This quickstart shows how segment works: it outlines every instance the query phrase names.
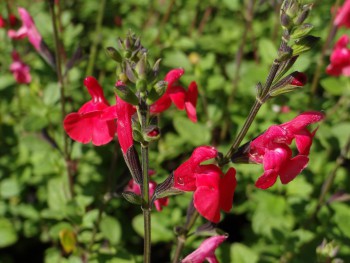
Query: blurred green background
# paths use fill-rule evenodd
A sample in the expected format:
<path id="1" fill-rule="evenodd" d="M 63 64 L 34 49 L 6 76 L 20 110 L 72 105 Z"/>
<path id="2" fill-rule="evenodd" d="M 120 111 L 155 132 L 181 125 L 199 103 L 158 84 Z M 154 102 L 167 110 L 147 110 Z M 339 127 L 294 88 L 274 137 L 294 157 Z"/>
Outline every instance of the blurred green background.
<path id="1" fill-rule="evenodd" d="M 173 107 L 161 115 L 162 138 L 150 148 L 151 168 L 155 170 L 154 180 L 160 182 L 186 158 L 198 145 L 214 145 L 225 154 L 245 119 L 255 98 L 255 86 L 258 81 L 264 82 L 280 42 L 279 8 L 281 1 L 221 0 L 178 0 L 78 1 L 60 0 L 57 5 L 65 64 L 80 46 L 83 54 L 82 60 L 67 72 L 66 94 L 67 112 L 77 111 L 89 97 L 82 82 L 89 73 L 99 80 L 110 103 L 114 103 L 115 63 L 107 57 L 104 50 L 109 46 L 117 47 L 117 38 L 125 36 L 129 29 L 138 34 L 152 59 L 162 58 L 161 76 L 172 68 L 183 67 L 186 72 L 180 82 L 186 87 L 193 79 L 197 82 L 200 94 L 197 107 L 198 123 L 192 124 L 185 115 Z M 5 28 L 0 28 L 0 263 L 41 262 L 142 262 L 142 237 L 143 227 L 141 209 L 126 202 L 118 195 L 130 178 L 117 142 L 95 147 L 70 141 L 73 168 L 75 166 L 74 184 L 75 198 L 70 198 L 64 159 L 61 152 L 63 131 L 59 92 L 56 74 L 34 50 L 27 40 L 10 41 Z M 331 8 L 336 1 L 317 1 L 308 20 L 315 26 L 312 34 L 321 37 L 319 44 L 309 52 L 302 55 L 292 69 L 305 72 L 309 80 L 305 88 L 270 101 L 263 106 L 249 131 L 245 141 L 254 138 L 272 124 L 279 124 L 295 117 L 298 113 L 309 110 L 323 111 L 327 116 L 317 132 L 311 152 L 309 167 L 291 183 L 284 186 L 279 183 L 265 191 L 255 188 L 254 183 L 263 170 L 260 165 L 236 165 L 238 184 L 232 211 L 224 216 L 218 227 L 229 233 L 229 239 L 216 250 L 220 262 L 248 263 L 261 262 L 332 262 L 325 260 L 338 258 L 350 263 L 350 208 L 349 204 L 350 182 L 350 165 L 348 148 L 350 125 L 350 77 L 332 77 L 325 74 L 331 48 L 326 49 L 315 92 L 311 92 L 311 85 L 324 44 L 332 24 Z M 152 243 L 152 262 L 169 262 L 175 244 L 174 227 L 184 224 L 186 209 L 192 195 L 188 193 L 180 196 L 171 197 L 169 205 L 161 212 L 153 211 Z M 52 25 L 48 4 L 44 1 L 8 1 L 10 12 L 18 16 L 17 6 L 27 8 L 49 48 L 54 51 Z M 32 79 L 30 84 L 17 84 L 9 70 L 12 49 L 19 51 L 24 62 L 30 66 Z M 186 244 L 184 256 L 196 248 L 204 238 L 192 236 Z M 320 200 L 322 185 L 335 175 L 325 199 Z M 9 15 L 5 0 L 0 5 L 1 14 L 5 19 Z M 319 253 L 315 252 L 324 240 L 331 243 Z M 350 29 L 339 29 L 335 37 L 350 33 Z M 329 256 L 326 249 L 339 248 L 338 254 Z M 241 55 L 242 63 L 237 67 L 237 60 Z M 114 196 L 106 202 L 105 195 Z"/>

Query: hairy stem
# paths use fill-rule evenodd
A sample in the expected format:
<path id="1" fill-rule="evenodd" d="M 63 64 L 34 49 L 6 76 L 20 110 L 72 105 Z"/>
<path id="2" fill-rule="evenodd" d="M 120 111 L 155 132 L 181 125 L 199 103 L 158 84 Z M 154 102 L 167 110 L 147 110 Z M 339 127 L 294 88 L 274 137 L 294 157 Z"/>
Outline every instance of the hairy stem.
<path id="1" fill-rule="evenodd" d="M 66 115 L 65 103 L 66 105 L 65 96 L 65 84 L 64 79 L 62 73 L 62 63 L 60 49 L 60 42 L 57 25 L 57 19 L 54 8 L 54 1 L 48 0 L 49 7 L 52 20 L 53 31 L 54 35 L 55 51 L 56 67 L 56 71 L 60 92 L 61 117 L 63 122 L 64 118 Z M 66 164 L 67 173 L 68 177 L 69 189 L 71 197 L 75 196 L 74 195 L 74 183 L 73 172 L 70 157 L 70 153 L 68 147 L 68 138 L 65 132 L 63 132 L 63 152 Z"/>
<path id="2" fill-rule="evenodd" d="M 141 185 L 142 193 L 142 208 L 144 220 L 144 262 L 147 263 L 152 262 L 150 261 L 151 255 L 151 207 L 149 193 L 149 149 L 148 142 L 142 142 L 141 145 L 142 174 L 142 187 Z M 147 126 L 149 115 L 149 108 L 145 102 L 145 101 L 141 100 L 138 108 L 138 112 L 139 118 L 141 125 L 141 130 L 144 131 Z"/>

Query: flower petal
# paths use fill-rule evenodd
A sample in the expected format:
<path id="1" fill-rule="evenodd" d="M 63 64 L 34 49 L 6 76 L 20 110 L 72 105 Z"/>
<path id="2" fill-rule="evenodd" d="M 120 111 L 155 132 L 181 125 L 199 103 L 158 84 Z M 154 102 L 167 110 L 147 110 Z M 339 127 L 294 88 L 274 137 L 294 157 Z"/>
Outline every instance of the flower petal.
<path id="1" fill-rule="evenodd" d="M 175 105 L 178 109 L 183 110 L 185 109 L 185 100 L 186 92 L 184 88 L 180 86 L 173 86 L 169 88 L 168 89 L 168 94 L 171 100 Z"/>
<path id="2" fill-rule="evenodd" d="M 84 84 L 88 90 L 89 93 L 92 98 L 93 103 L 97 103 L 101 102 L 107 105 L 109 105 L 109 104 L 105 98 L 104 96 L 103 89 L 95 78 L 91 76 L 85 77 Z"/>
<path id="3" fill-rule="evenodd" d="M 196 107 L 198 95 L 198 90 L 196 82 L 191 82 L 189 86 L 188 90 L 186 94 L 185 105 L 186 112 L 190 120 L 194 122 L 197 122 Z"/>
<path id="4" fill-rule="evenodd" d="M 165 77 L 164 80 L 167 81 L 168 85 L 168 88 L 172 86 L 184 73 L 184 69 L 180 68 L 178 68 L 176 69 L 170 70 Z"/>
<path id="5" fill-rule="evenodd" d="M 309 159 L 307 156 L 299 155 L 286 162 L 285 165 L 280 169 L 279 173 L 280 175 L 280 179 L 283 184 L 286 184 L 293 180 L 298 174 L 300 174 L 303 169 L 305 169 L 308 163 Z"/>
<path id="6" fill-rule="evenodd" d="M 215 256 L 215 251 L 220 244 L 226 240 L 228 236 L 226 235 L 222 235 L 220 236 L 213 236 L 209 238 L 202 242 L 200 246 L 193 252 L 184 258 L 181 262 L 184 263 L 203 263 L 206 258 L 209 262 L 214 263 L 218 262 Z"/>
<path id="7" fill-rule="evenodd" d="M 217 157 L 217 151 L 214 147 L 206 146 L 200 146 L 195 149 L 192 154 L 190 158 L 178 167 L 174 172 L 174 187 L 184 191 L 194 191 L 196 188 L 196 179 L 194 174 L 196 173 L 200 163 L 213 158 Z"/>
<path id="8" fill-rule="evenodd" d="M 130 147 L 133 146 L 132 127 L 132 122 L 131 118 L 132 116 L 135 112 L 136 111 L 132 105 L 124 101 L 118 97 L 116 98 L 117 102 L 116 108 L 117 118 L 117 129 L 118 139 L 123 152 L 125 154 Z"/>
<path id="9" fill-rule="evenodd" d="M 99 113 L 97 112 L 94 114 L 86 115 L 82 115 L 78 113 L 72 113 L 67 115 L 64 120 L 64 128 L 68 135 L 74 140 L 85 144 L 91 142 L 97 146 L 105 144 L 109 142 L 114 138 L 115 130 L 115 121 L 104 121 L 99 118 Z"/>
<path id="10" fill-rule="evenodd" d="M 270 170 L 266 170 L 263 175 L 259 177 L 255 184 L 256 187 L 262 189 L 266 189 L 272 186 L 273 186 L 277 179 L 278 175 L 276 171 L 272 169 Z"/>
<path id="11" fill-rule="evenodd" d="M 231 211 L 234 194 L 234 193 L 237 183 L 236 176 L 235 178 L 236 172 L 235 168 L 230 167 L 225 176 L 221 178 L 219 186 L 220 192 L 220 207 L 223 211 L 227 212 Z"/>

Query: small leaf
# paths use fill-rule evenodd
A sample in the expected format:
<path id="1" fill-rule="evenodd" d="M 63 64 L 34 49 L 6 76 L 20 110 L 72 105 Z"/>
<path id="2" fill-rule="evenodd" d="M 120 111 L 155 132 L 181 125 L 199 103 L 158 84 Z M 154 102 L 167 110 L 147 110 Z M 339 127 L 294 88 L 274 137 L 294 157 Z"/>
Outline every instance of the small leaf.
<path id="1" fill-rule="evenodd" d="M 68 254 L 75 250 L 76 246 L 76 238 L 74 232 L 70 229 L 64 229 L 59 232 L 59 239 L 62 246 L 65 252 Z"/>
<path id="2" fill-rule="evenodd" d="M 6 247 L 11 245 L 15 243 L 17 240 L 16 230 L 15 230 L 13 225 L 9 220 L 4 218 L 0 218 L 0 248 Z"/>
<path id="3" fill-rule="evenodd" d="M 119 221 L 118 221 L 112 217 L 108 216 L 105 216 L 101 221 L 100 225 L 100 229 L 104 237 L 110 241 L 113 245 L 118 244 L 121 238 L 121 227 Z"/>

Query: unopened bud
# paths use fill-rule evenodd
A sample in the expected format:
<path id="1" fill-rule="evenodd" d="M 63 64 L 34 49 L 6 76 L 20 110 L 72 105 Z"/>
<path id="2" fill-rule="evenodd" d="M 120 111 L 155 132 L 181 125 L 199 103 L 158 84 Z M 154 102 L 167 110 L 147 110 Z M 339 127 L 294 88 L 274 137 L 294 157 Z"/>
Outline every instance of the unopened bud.
<path id="1" fill-rule="evenodd" d="M 292 25 L 292 22 L 290 18 L 285 12 L 283 9 L 281 9 L 280 20 L 282 27 L 289 29 Z"/>
<path id="2" fill-rule="evenodd" d="M 119 75 L 117 71 L 117 76 L 119 80 L 123 83 L 127 83 L 128 82 L 128 78 L 126 74 L 124 72 L 120 72 Z M 118 69 L 117 70 L 118 72 Z"/>
<path id="3" fill-rule="evenodd" d="M 111 47 L 107 47 L 106 50 L 106 54 L 111 58 L 117 62 L 121 63 L 122 62 L 122 58 L 120 54 L 115 48 Z"/>
<path id="4" fill-rule="evenodd" d="M 150 105 L 152 104 L 160 98 L 165 92 L 167 88 L 167 82 L 165 81 L 158 81 L 151 89 L 149 92 L 147 99 L 147 104 Z"/>
<path id="5" fill-rule="evenodd" d="M 300 25 L 305 21 L 309 14 L 309 13 L 313 6 L 312 2 L 311 4 L 308 4 L 304 5 L 301 11 L 298 15 L 294 20 L 295 25 Z"/>
<path id="6" fill-rule="evenodd" d="M 147 127 L 144 132 L 144 139 L 149 142 L 158 140 L 160 137 L 160 131 L 159 127 L 152 125 L 151 125 Z"/>
<path id="7" fill-rule="evenodd" d="M 159 67 L 161 60 L 162 59 L 158 59 L 153 66 L 152 71 L 153 72 L 153 76 L 156 77 L 158 75 L 159 71 Z"/>
<path id="8" fill-rule="evenodd" d="M 126 68 L 125 72 L 127 76 L 127 77 L 132 83 L 136 83 L 137 79 L 137 78 L 134 71 L 129 62 L 124 63 L 126 64 Z"/>
<path id="9" fill-rule="evenodd" d="M 307 76 L 303 73 L 295 71 L 278 82 L 273 86 L 271 88 L 269 95 L 273 97 L 286 93 L 293 91 L 305 85 L 307 81 Z"/>
<path id="10" fill-rule="evenodd" d="M 149 65 L 147 59 L 147 53 L 146 53 L 142 55 L 142 56 L 136 65 L 135 69 L 137 73 L 139 78 L 141 79 L 145 79 L 147 75 L 147 73 L 149 69 Z"/>

